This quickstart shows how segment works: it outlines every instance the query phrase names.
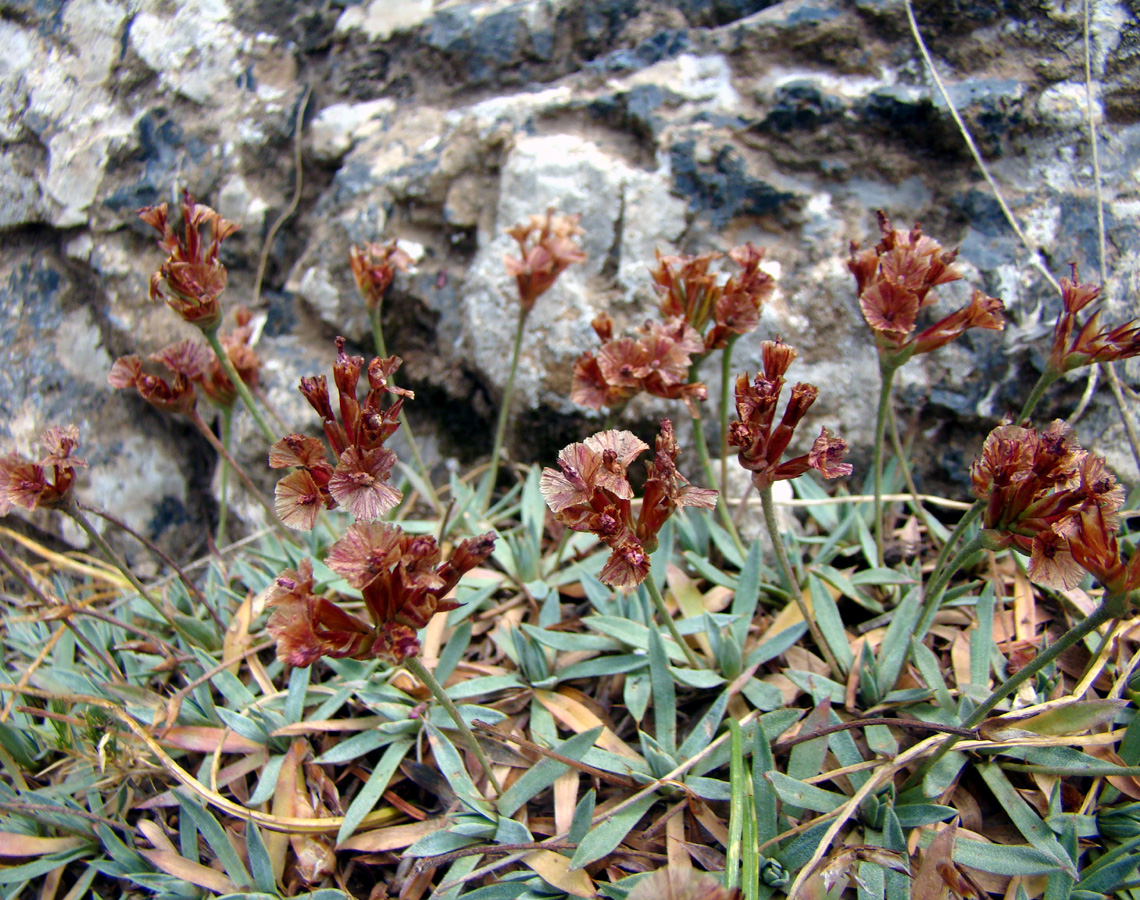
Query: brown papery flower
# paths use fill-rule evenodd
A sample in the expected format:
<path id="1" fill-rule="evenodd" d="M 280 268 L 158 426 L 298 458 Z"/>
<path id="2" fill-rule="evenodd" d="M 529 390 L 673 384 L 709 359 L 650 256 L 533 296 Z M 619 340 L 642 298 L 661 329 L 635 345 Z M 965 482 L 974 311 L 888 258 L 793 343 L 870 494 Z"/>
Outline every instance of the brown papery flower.
<path id="1" fill-rule="evenodd" d="M 395 664 L 419 653 L 418 629 L 425 627 L 434 614 L 457 608 L 456 602 L 443 599 L 467 572 L 484 562 L 494 549 L 494 537 L 491 533 L 459 543 L 445 561 L 433 537 L 410 535 L 395 525 L 356 523 L 330 549 L 325 563 L 361 592 L 371 624 L 348 613 L 328 599 L 314 595 L 311 562 L 304 559 L 298 572 L 286 571 L 276 580 L 266 604 L 275 608 L 266 629 L 278 640 L 278 658 L 291 665 L 306 667 L 322 656 L 382 659 Z"/>
<path id="2" fill-rule="evenodd" d="M 0 457 L 0 516 L 7 515 L 15 505 L 29 510 L 58 507 L 68 500 L 75 481 L 75 467 L 86 467 L 86 461 L 72 455 L 78 444 L 78 427 L 71 425 L 66 427 L 52 426 L 43 433 L 40 441 L 48 454 L 37 462 L 26 460 L 15 453 Z"/>
<path id="3" fill-rule="evenodd" d="M 752 473 L 752 481 L 759 490 L 765 490 L 777 481 L 795 478 L 812 468 L 828 479 L 851 474 L 852 465 L 841 462 L 847 451 L 847 442 L 823 428 L 808 453 L 786 461 L 782 459 L 800 422 L 818 395 L 818 387 L 804 383 L 795 385 L 779 423 L 774 420 L 785 381 L 784 377 L 796 355 L 794 348 L 780 341 L 766 341 L 761 345 L 764 369 L 751 384 L 746 373 L 737 378 L 735 395 L 738 420 L 730 424 L 728 444 L 739 448 L 738 457 L 741 466 Z"/>
<path id="4" fill-rule="evenodd" d="M 944 250 L 937 241 L 923 234 L 917 223 L 909 232 L 892 228 L 889 219 L 879 210 L 880 244 L 862 251 L 854 242 L 847 265 L 855 278 L 861 311 L 881 351 L 900 363 L 917 353 L 929 352 L 955 339 L 969 328 L 1004 329 L 1003 304 L 979 291 L 974 291 L 970 304 L 915 335 L 919 311 L 933 302 L 932 288 L 960 279 L 962 275 L 956 263 L 957 250 Z"/>
<path id="5" fill-rule="evenodd" d="M 209 350 L 191 340 L 187 339 L 166 347 L 148 357 L 150 372 L 138 356 L 132 355 L 117 358 L 108 375 L 108 384 L 117 389 L 134 388 L 144 400 L 161 411 L 191 415 L 197 403 L 195 384 L 202 382 L 214 359 Z M 153 372 L 158 366 L 169 372 L 169 379 Z"/>
<path id="6" fill-rule="evenodd" d="M 574 240 L 576 236 L 585 233 L 579 224 L 581 215 L 555 215 L 552 208 L 544 215 L 531 215 L 526 223 L 517 224 L 506 231 L 518 243 L 522 259 L 507 255 L 503 259 L 507 270 L 516 280 L 521 309 L 524 316 L 532 309 L 538 297 L 550 289 L 557 279 L 572 263 L 584 261 L 587 257 Z"/>
<path id="7" fill-rule="evenodd" d="M 1082 366 L 1130 358 L 1140 355 L 1140 320 L 1134 319 L 1120 326 L 1099 326 L 1100 310 L 1095 311 L 1082 325 L 1076 315 L 1099 298 L 1101 286 L 1079 282 L 1077 268 L 1074 263 L 1071 268 L 1072 278 L 1061 278 L 1063 309 L 1055 324 L 1053 343 L 1048 363 L 1050 369 L 1058 375 Z"/>
<path id="8" fill-rule="evenodd" d="M 150 279 L 150 296 L 152 300 L 163 300 L 185 321 L 205 331 L 215 330 L 221 319 L 220 296 L 227 284 L 227 270 L 218 258 L 221 242 L 237 231 L 237 225 L 223 218 L 208 206 L 197 204 L 188 192 L 184 192 L 182 211 L 184 236 L 179 236 L 169 224 L 167 203 L 141 209 L 138 216 L 160 233 L 159 247 L 169 255 L 158 271 Z"/>
<path id="9" fill-rule="evenodd" d="M 701 383 L 687 381 L 693 355 L 703 351 L 704 345 L 699 334 L 682 316 L 676 316 L 664 323 L 646 322 L 634 337 L 612 338 L 613 322 L 604 314 L 594 320 L 593 326 L 604 342 L 596 355 L 586 352 L 576 361 L 571 396 L 573 402 L 595 409 L 620 405 L 641 392 L 668 399 L 683 399 L 693 416 L 697 415 L 696 402 L 707 398 L 707 388 Z"/>
<path id="10" fill-rule="evenodd" d="M 657 439 L 655 459 L 646 465 L 648 473 L 643 500 L 635 517 L 631 503 L 634 493 L 627 476 L 628 466 L 649 447 L 629 431 L 614 430 L 598 433 L 580 443 L 570 444 L 558 456 L 559 469 L 544 468 L 540 483 L 541 493 L 558 521 L 573 530 L 593 533 L 613 551 L 599 576 L 604 583 L 617 587 L 633 587 L 645 580 L 649 571 L 649 554 L 656 549 L 658 532 L 675 510 L 682 505 L 714 509 L 717 491 L 692 487 L 676 470 L 678 451 L 670 420 L 664 419 Z"/>
<path id="11" fill-rule="evenodd" d="M 350 248 L 350 265 L 359 291 L 370 310 L 381 305 L 384 297 L 395 277 L 396 271 L 406 271 L 412 261 L 410 256 L 398 246 L 395 240 L 382 243 L 371 243 L 360 246 L 354 245 Z"/>
<path id="12" fill-rule="evenodd" d="M 983 521 L 988 549 L 1011 548 L 1030 557 L 1029 574 L 1034 581 L 1058 589 L 1072 589 L 1079 584 L 1087 570 L 1113 593 L 1126 593 L 1140 586 L 1140 560 L 1135 553 L 1127 565 L 1122 561 L 1116 535 L 1124 493 L 1100 456 L 1082 450 L 1063 421 L 1057 420 L 1044 431 L 1005 424 L 991 431 L 970 471 L 975 496 L 985 502 Z"/>
<path id="13" fill-rule="evenodd" d="M 291 529 L 312 530 L 321 508 L 333 509 L 342 504 L 358 520 L 375 520 L 399 504 L 403 494 L 388 482 L 397 455 L 383 444 L 399 428 L 399 413 L 405 398 L 414 398 L 413 392 L 391 385 L 391 378 L 402 362 L 398 357 L 373 358 L 366 369 L 368 391 L 362 404 L 356 395 L 364 368 L 364 357 L 347 355 L 344 337 L 338 337 L 334 379 L 338 394 L 338 412 L 334 412 L 325 375 L 301 378 L 300 391 L 321 418 L 322 427 L 331 445 L 335 462 L 330 462 L 323 444 L 314 437 L 292 433 L 270 447 L 269 467 L 297 469 L 278 482 L 274 503 L 279 519 Z M 395 400 L 385 406 L 385 398 L 395 394 Z"/>

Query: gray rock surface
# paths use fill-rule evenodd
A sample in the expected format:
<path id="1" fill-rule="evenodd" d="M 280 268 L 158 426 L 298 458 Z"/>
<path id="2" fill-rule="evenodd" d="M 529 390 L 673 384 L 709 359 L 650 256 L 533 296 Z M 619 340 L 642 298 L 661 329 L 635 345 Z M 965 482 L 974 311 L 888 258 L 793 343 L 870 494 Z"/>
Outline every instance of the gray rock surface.
<path id="1" fill-rule="evenodd" d="M 1036 253 L 1023 246 L 985 185 L 915 48 L 900 0 L 684 0 L 490 0 L 362 0 L 329 4 L 308 0 L 75 0 L 35 3 L 0 0 L 0 448 L 26 450 L 46 424 L 77 421 L 91 467 L 84 493 L 149 532 L 185 542 L 214 512 L 210 455 L 189 428 L 105 387 L 105 373 L 117 354 L 151 352 L 192 331 L 146 299 L 147 280 L 161 256 L 134 211 L 187 189 L 243 227 L 225 246 L 229 306 L 252 301 L 267 234 L 294 193 L 294 124 L 305 92 L 300 203 L 264 251 L 265 276 L 257 298 L 266 391 L 292 429 L 316 425 L 294 387 L 299 375 L 330 371 L 336 333 L 362 353 L 370 344 L 368 321 L 346 262 L 349 244 L 397 236 L 421 248 L 415 270 L 400 276 L 384 307 L 389 349 L 405 357 L 404 379 L 418 391 L 409 411 L 434 460 L 486 455 L 506 376 L 518 303 L 501 259 L 515 248 L 503 229 L 548 207 L 582 215 L 588 263 L 573 267 L 537 302 L 524 339 L 511 447 L 518 457 L 549 463 L 559 447 L 596 427 L 599 418 L 568 401 L 572 361 L 596 343 L 589 320 L 606 309 L 622 328 L 638 326 L 654 309 L 648 274 L 655 253 L 726 250 L 748 239 L 765 248 L 780 285 L 757 331 L 737 344 L 735 369 L 755 371 L 761 341 L 778 334 L 802 351 L 792 376 L 823 388 L 804 433 L 825 424 L 846 435 L 866 469 L 878 382 L 875 355 L 843 263 L 850 240 L 874 242 L 876 208 L 960 248 L 970 282 L 1005 301 L 1011 322 L 1004 334 L 981 333 L 904 367 L 896 385 L 903 422 L 918 429 L 920 475 L 932 490 L 965 491 L 966 464 L 989 428 L 1018 405 L 1039 371 L 1058 301 L 1034 259 L 1059 278 L 1072 260 L 1093 280 L 1101 267 L 1078 3 L 919 4 L 918 17 L 940 73 Z M 1135 2 L 1092 0 L 1092 117 L 1098 128 L 1107 240 L 1107 319 L 1123 320 L 1138 312 L 1140 107 L 1135 90 L 1140 42 Z M 1077 429 L 1127 481 L 1138 480 L 1111 396 L 1098 386 Z M 1052 392 L 1040 418 L 1072 412 L 1087 382 L 1083 372 Z M 259 435 L 239 416 L 240 456 L 271 486 Z M 682 409 L 663 401 L 637 400 L 624 413 L 631 427 Z M 969 296 L 961 283 L 943 292 L 942 313 Z M 1134 361 L 1119 370 L 1130 385 L 1140 378 Z M 711 361 L 705 374 L 714 397 L 720 380 Z"/>

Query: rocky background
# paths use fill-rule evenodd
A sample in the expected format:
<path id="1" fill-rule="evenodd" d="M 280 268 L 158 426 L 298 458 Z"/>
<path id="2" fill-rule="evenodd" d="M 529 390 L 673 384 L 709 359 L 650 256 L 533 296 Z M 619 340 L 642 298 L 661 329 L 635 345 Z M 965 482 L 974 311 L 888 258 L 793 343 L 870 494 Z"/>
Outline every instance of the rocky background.
<path id="1" fill-rule="evenodd" d="M 106 374 L 118 354 L 151 352 L 191 331 L 146 297 L 147 279 L 162 259 L 136 209 L 189 191 L 243 227 L 226 245 L 227 304 L 252 303 L 259 323 L 264 387 L 291 429 L 317 424 L 294 388 L 300 375 L 329 371 L 338 333 L 364 354 L 371 348 L 366 318 L 346 263 L 349 244 L 398 236 L 418 251 L 416 271 L 400 277 L 385 306 L 388 347 L 406 359 L 403 380 L 418 392 L 409 412 L 430 460 L 467 465 L 488 453 L 510 351 L 517 302 L 501 256 L 512 247 L 502 229 L 548 206 L 582 214 L 588 263 L 573 267 L 535 307 L 525 340 L 511 449 L 517 458 L 545 462 L 600 422 L 568 402 L 572 362 L 597 343 L 588 322 L 604 308 L 622 325 L 639 325 L 653 304 L 647 271 L 655 251 L 694 253 L 752 241 L 764 248 L 780 286 L 759 331 L 736 346 L 736 370 L 756 371 L 760 340 L 779 335 L 802 351 L 791 377 L 821 385 L 806 434 L 825 423 L 851 440 L 858 471 L 866 471 L 878 384 L 876 358 L 843 263 L 850 240 L 876 241 L 875 209 L 960 248 L 969 276 L 942 294 L 941 316 L 977 286 L 1005 301 L 1011 322 L 1004 333 L 982 332 L 905 366 L 896 381 L 904 425 L 912 430 L 923 487 L 965 497 L 968 464 L 987 429 L 1018 406 L 1038 374 L 1059 301 L 1002 215 L 921 62 L 900 0 L 486 0 L 185 0 L 0 0 L 0 449 L 30 452 L 46 424 L 77 422 L 89 463 L 83 494 L 182 552 L 194 551 L 216 510 L 211 452 L 191 428 L 107 387 Z M 1090 280 L 1099 272 L 1095 185 L 1086 122 L 1081 0 L 921 0 L 916 14 L 943 78 L 1045 267 L 1059 278 L 1075 260 Z M 1090 0 L 1093 89 L 1108 235 L 1108 321 L 1135 315 L 1140 254 L 1136 176 L 1140 160 L 1137 0 Z M 1100 386 L 1077 427 L 1084 443 L 1103 452 L 1124 480 L 1138 480 L 1110 394 Z M 238 417 L 239 455 L 271 486 L 260 435 Z M 1086 387 L 1084 375 L 1050 395 L 1040 418 L 1071 413 Z M 681 405 L 637 401 L 623 421 L 638 427 Z M 300 197 L 296 212 L 270 242 L 265 238 L 294 195 L 300 117 Z M 1135 385 L 1140 369 L 1128 364 L 1120 375 Z"/>

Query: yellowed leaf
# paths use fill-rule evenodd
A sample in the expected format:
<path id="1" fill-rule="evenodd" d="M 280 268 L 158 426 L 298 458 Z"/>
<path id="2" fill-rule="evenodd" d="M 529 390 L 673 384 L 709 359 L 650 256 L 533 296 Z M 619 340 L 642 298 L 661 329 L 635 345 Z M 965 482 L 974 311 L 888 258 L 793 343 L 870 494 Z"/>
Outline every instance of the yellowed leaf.
<path id="1" fill-rule="evenodd" d="M 254 596 L 248 593 L 235 611 L 223 639 L 223 660 L 233 660 L 226 670 L 232 675 L 237 677 L 240 667 L 240 659 L 251 644 L 249 627 L 254 617 L 253 610 Z"/>
<path id="2" fill-rule="evenodd" d="M 68 837 L 41 837 L 9 832 L 0 832 L 0 857 L 26 857 L 37 856 L 70 850 L 84 846 L 89 842 L 78 836 Z"/>
<path id="3" fill-rule="evenodd" d="M 569 830 L 576 805 L 579 782 L 579 774 L 577 770 L 570 768 L 555 780 L 553 788 L 555 828 L 558 833 L 565 833 Z"/>
<path id="4" fill-rule="evenodd" d="M 162 737 L 162 743 L 193 752 L 214 753 L 220 744 L 222 752 L 233 753 L 254 753 L 265 749 L 263 745 L 223 728 L 207 726 L 177 726 L 166 730 Z"/>
<path id="5" fill-rule="evenodd" d="M 597 746 L 612 753 L 632 759 L 640 760 L 641 756 L 625 743 L 590 710 L 583 704 L 560 693 L 537 689 L 533 692 L 535 697 L 563 725 L 577 734 L 602 725 L 603 730 L 597 741 Z"/>
<path id="6" fill-rule="evenodd" d="M 169 838 L 158 823 L 152 820 L 141 819 L 136 826 L 143 834 L 156 850 L 166 851 L 176 853 L 177 850 Z"/>
<path id="7" fill-rule="evenodd" d="M 595 896 L 595 886 L 584 869 L 569 870 L 570 859 L 552 851 L 546 850 L 535 850 L 523 857 L 522 861 L 551 885 L 574 896 L 590 898 Z"/>
<path id="8" fill-rule="evenodd" d="M 338 732 L 354 732 L 370 730 L 389 721 L 389 718 L 381 716 L 366 716 L 357 718 L 338 720 L 316 720 L 304 722 L 292 723 L 281 727 L 271 732 L 271 736 L 277 737 L 290 736 L 303 736 L 313 733 Z"/>
<path id="9" fill-rule="evenodd" d="M 139 848 L 137 852 L 162 871 L 177 878 L 219 894 L 226 894 L 236 892 L 236 886 L 225 874 L 209 867 L 186 859 L 177 853 L 164 850 L 148 850 Z"/>
<path id="10" fill-rule="evenodd" d="M 418 822 L 356 833 L 337 846 L 337 850 L 353 850 L 363 852 L 385 852 L 405 848 L 421 838 L 449 826 L 449 820 L 443 817 Z"/>
<path id="11" fill-rule="evenodd" d="M 680 611 L 685 618 L 702 616 L 707 611 L 700 592 L 695 581 L 676 565 L 669 563 L 666 567 L 666 579 L 668 587 Z M 706 658 L 712 659 L 712 648 L 707 636 L 702 632 L 696 635 L 697 644 Z"/>

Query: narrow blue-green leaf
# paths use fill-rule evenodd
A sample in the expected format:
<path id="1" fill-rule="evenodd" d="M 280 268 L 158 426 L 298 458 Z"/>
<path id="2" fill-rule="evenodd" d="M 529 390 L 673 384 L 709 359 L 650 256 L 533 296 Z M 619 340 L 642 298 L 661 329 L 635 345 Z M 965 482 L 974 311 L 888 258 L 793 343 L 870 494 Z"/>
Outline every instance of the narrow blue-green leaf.
<path id="1" fill-rule="evenodd" d="M 500 815 L 508 817 L 513 816 L 517 810 L 555 782 L 569 768 L 566 764 L 550 758 L 544 757 L 527 771 L 501 795 L 497 805 Z M 560 744 L 554 750 L 560 755 L 578 762 L 594 744 L 603 729 L 599 726 L 575 735 Z"/>
<path id="2" fill-rule="evenodd" d="M 911 584 L 915 581 L 911 576 L 890 568 L 876 567 L 855 572 L 849 576 L 850 583 L 856 586 L 869 585 L 896 585 Z"/>
<path id="3" fill-rule="evenodd" d="M 907 593 L 893 613 L 891 621 L 880 645 L 876 665 L 876 681 L 880 698 L 892 690 L 907 659 L 910 648 L 909 638 L 921 612 L 920 599 L 921 589 L 916 587 Z"/>
<path id="4" fill-rule="evenodd" d="M 245 833 L 247 851 L 254 887 L 259 891 L 276 896 L 275 889 L 275 883 L 271 860 L 259 830 L 254 822 L 251 820 L 246 822 Z"/>
<path id="5" fill-rule="evenodd" d="M 684 558 L 696 571 L 702 577 L 711 583 L 735 590 L 737 586 L 737 579 L 731 575 L 720 570 L 711 563 L 704 557 L 688 550 L 683 553 Z"/>
<path id="6" fill-rule="evenodd" d="M 393 736 L 379 731 L 372 730 L 362 732 L 346 739 L 331 747 L 316 759 L 317 764 L 343 763 L 361 756 L 393 741 Z"/>
<path id="7" fill-rule="evenodd" d="M 599 635 L 558 631 L 535 627 L 527 624 L 521 624 L 522 630 L 544 646 L 563 652 L 583 652 L 598 651 L 603 652 L 621 649 L 621 643 L 611 638 Z"/>
<path id="8" fill-rule="evenodd" d="M 768 771 L 765 775 L 782 801 L 787 804 L 821 813 L 829 813 L 840 807 L 848 799 L 845 795 L 825 790 L 787 776 L 777 771 Z"/>
<path id="9" fill-rule="evenodd" d="M 745 561 L 731 536 L 719 525 L 710 519 L 709 524 L 710 537 L 724 558 L 734 567 L 739 570 L 744 568 Z"/>
<path id="10" fill-rule="evenodd" d="M 736 589 L 732 601 L 731 612 L 738 617 L 731 628 L 737 646 L 743 647 L 749 627 L 754 617 L 760 593 L 762 552 L 760 541 L 754 541 L 750 547 L 745 563 L 738 576 Z"/>
<path id="11" fill-rule="evenodd" d="M 846 687 L 818 673 L 789 669 L 783 673 L 798 687 L 810 695 L 817 704 L 826 699 L 837 705 L 841 705 L 844 701 Z"/>
<path id="12" fill-rule="evenodd" d="M 970 645 L 970 675 L 972 684 L 981 688 L 988 687 L 991 662 L 994 646 L 992 633 L 995 596 L 992 584 L 988 582 L 977 600 L 976 611 L 977 627 L 972 635 Z"/>
<path id="13" fill-rule="evenodd" d="M 464 878 L 468 875 L 480 864 L 482 857 L 475 855 L 462 857 L 454 861 L 443 876 L 442 881 L 456 884 L 449 891 L 433 894 L 434 900 L 456 900 L 465 885 Z"/>
<path id="14" fill-rule="evenodd" d="M 828 565 L 816 565 L 813 570 L 816 574 L 839 591 L 844 596 L 877 613 L 884 612 L 882 604 L 870 598 L 855 585 L 850 580 L 846 575 L 833 567 Z"/>
<path id="15" fill-rule="evenodd" d="M 1061 863 L 1050 855 L 1030 846 L 1022 845 L 992 844 L 966 839 L 959 836 L 956 840 L 953 857 L 956 863 L 993 874 L 1007 876 L 1048 874 L 1062 868 Z"/>
<path id="16" fill-rule="evenodd" d="M 284 717 L 287 723 L 293 724 L 301 721 L 304 708 L 311 670 L 310 666 L 299 666 L 292 669 L 289 680 L 284 709 Z"/>
<path id="17" fill-rule="evenodd" d="M 923 781 L 923 792 L 925 796 L 930 797 L 940 796 L 952 786 L 969 757 L 958 751 L 949 751 L 927 773 Z"/>
<path id="18" fill-rule="evenodd" d="M 790 484 L 798 497 L 810 500 L 829 500 L 828 495 L 822 486 L 815 482 L 811 475 L 805 474 L 791 480 Z M 832 531 L 839 525 L 839 511 L 834 504 L 825 502 L 817 505 L 807 507 L 808 514 L 820 524 L 826 534 Z"/>
<path id="19" fill-rule="evenodd" d="M 724 716 L 730 698 L 727 691 L 723 691 L 693 728 L 677 752 L 678 759 L 684 760 L 693 756 L 711 743 Z"/>
<path id="20" fill-rule="evenodd" d="M 433 673 L 440 684 L 445 684 L 450 677 L 461 660 L 470 642 L 472 627 L 470 621 L 464 621 L 458 625 L 440 650 L 439 658 Z"/>
<path id="21" fill-rule="evenodd" d="M 726 848 L 725 879 L 725 887 L 732 891 L 739 887 L 741 880 L 740 870 L 746 799 L 743 743 L 743 735 L 738 722 L 731 718 L 729 722 L 730 746 L 730 793 L 729 824 Z"/>
<path id="22" fill-rule="evenodd" d="M 617 639 L 627 646 L 647 652 L 649 648 L 649 630 L 646 626 L 628 619 L 615 616 L 591 616 L 583 619 L 583 624 L 601 633 Z M 662 641 L 670 660 L 677 662 L 685 661 L 684 653 L 669 637 L 663 637 Z"/>
<path id="23" fill-rule="evenodd" d="M 387 787 L 401 762 L 413 744 L 411 739 L 397 739 L 387 748 L 369 776 L 367 781 L 354 798 L 345 813 L 343 821 L 338 831 L 336 840 L 339 845 L 353 834 L 358 825 L 373 809 Z"/>
<path id="24" fill-rule="evenodd" d="M 899 854 L 901 866 L 907 867 L 908 855 L 906 841 L 901 824 L 893 809 L 888 809 L 884 829 L 882 834 L 884 848 Z M 883 867 L 884 874 L 885 900 L 911 900 L 910 893 L 911 878 L 908 872 L 888 867 Z"/>
<path id="25" fill-rule="evenodd" d="M 917 827 L 947 820 L 957 814 L 957 810 L 951 807 L 935 804 L 901 804 L 894 807 L 893 811 L 902 827 L 909 828 Z"/>
<path id="26" fill-rule="evenodd" d="M 486 800 L 480 795 L 464 765 L 462 758 L 446 735 L 434 724 L 428 720 L 427 726 L 437 765 L 454 792 L 468 807 L 490 816 L 493 814 Z"/>
<path id="27" fill-rule="evenodd" d="M 769 740 L 766 734 L 763 722 L 758 722 L 753 734 L 752 755 L 752 782 L 753 800 L 756 816 L 756 831 L 758 842 L 765 843 L 775 838 L 778 833 L 778 797 L 773 785 L 763 776 L 776 768 Z"/>
<path id="28" fill-rule="evenodd" d="M 829 591 L 819 578 L 812 574 L 809 578 L 809 589 L 816 621 L 828 645 L 845 674 L 851 669 L 854 659 L 839 611 Z"/>
<path id="29" fill-rule="evenodd" d="M 48 855 L 27 863 L 0 869 L 0 884 L 16 884 L 40 877 L 71 862 L 92 854 L 94 850 L 93 846 L 88 845 L 59 853 Z"/>
<path id="30" fill-rule="evenodd" d="M 716 672 L 706 669 L 696 669 L 680 668 L 670 666 L 670 672 L 675 682 L 689 688 L 700 690 L 710 690 L 726 683 L 727 679 Z"/>
<path id="31" fill-rule="evenodd" d="M 838 731 L 829 736 L 828 743 L 832 753 L 842 767 L 856 766 L 864 762 L 862 755 L 858 748 L 851 731 Z M 871 774 L 866 771 L 850 772 L 847 777 L 856 790 L 862 787 Z M 841 720 L 833 710 L 830 717 L 832 724 L 840 724 Z"/>
<path id="32" fill-rule="evenodd" d="M 419 839 L 403 851 L 403 857 L 414 858 L 429 857 L 451 852 L 480 843 L 486 838 L 440 830 L 430 833 Z"/>
<path id="33" fill-rule="evenodd" d="M 808 629 L 807 623 L 800 621 L 768 639 L 753 650 L 745 661 L 745 668 L 755 665 L 761 665 L 782 654 L 800 639 Z"/>
<path id="34" fill-rule="evenodd" d="M 649 629 L 649 668 L 652 687 L 655 734 L 657 742 L 667 754 L 673 755 L 676 750 L 676 695 L 672 676 L 669 670 L 668 661 L 660 634 L 656 629 Z"/>
<path id="35" fill-rule="evenodd" d="M 600 824 L 594 826 L 581 840 L 571 860 L 571 869 L 579 869 L 604 857 L 616 849 L 657 799 L 655 794 L 650 794 L 639 799 L 628 807 Z"/>
<path id="36" fill-rule="evenodd" d="M 233 883 L 240 888 L 252 887 L 252 878 L 237 852 L 229 836 L 215 818 L 188 795 L 179 789 L 175 793 L 183 813 L 191 819 L 210 847 Z"/>
<path id="37" fill-rule="evenodd" d="M 1072 863 L 1052 832 L 1009 781 L 1004 771 L 995 762 L 977 766 L 978 772 L 994 794 L 1002 808 L 1025 838 L 1036 848 L 1042 852 L 1054 856 L 1061 867 L 1076 874 L 1072 867 Z"/>
<path id="38" fill-rule="evenodd" d="M 910 640 L 912 657 L 925 683 L 934 693 L 935 700 L 940 708 L 948 712 L 955 711 L 955 705 L 946 684 L 937 659 L 932 650 L 920 641 L 915 640 L 912 636 Z"/>
<path id="39" fill-rule="evenodd" d="M 558 669 L 554 673 L 559 680 L 571 680 L 577 678 L 597 678 L 608 675 L 631 673 L 645 668 L 649 665 L 646 656 L 639 654 L 616 654 L 593 658 Z"/>
<path id="40" fill-rule="evenodd" d="M 525 687 L 515 675 L 496 675 L 494 676 L 483 676 L 466 679 L 449 686 L 446 690 L 447 695 L 454 701 L 464 700 L 506 690 L 519 689 Z"/>
<path id="41" fill-rule="evenodd" d="M 568 835 L 568 841 L 579 845 L 589 831 L 594 811 L 596 794 L 595 789 L 591 787 L 576 805 Z"/>

